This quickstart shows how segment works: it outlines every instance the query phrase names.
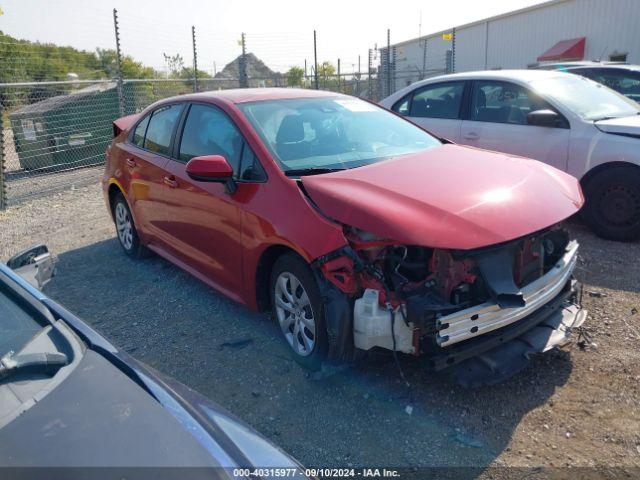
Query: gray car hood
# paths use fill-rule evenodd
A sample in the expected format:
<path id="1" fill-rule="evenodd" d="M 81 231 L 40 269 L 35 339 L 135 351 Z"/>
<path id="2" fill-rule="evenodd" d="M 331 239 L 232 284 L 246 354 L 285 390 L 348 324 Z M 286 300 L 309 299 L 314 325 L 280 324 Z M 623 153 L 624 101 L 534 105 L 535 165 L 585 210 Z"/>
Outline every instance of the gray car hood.
<path id="1" fill-rule="evenodd" d="M 600 130 L 607 133 L 611 133 L 629 135 L 640 136 L 640 115 L 630 116 L 603 120 L 594 122 L 595 126 Z"/>

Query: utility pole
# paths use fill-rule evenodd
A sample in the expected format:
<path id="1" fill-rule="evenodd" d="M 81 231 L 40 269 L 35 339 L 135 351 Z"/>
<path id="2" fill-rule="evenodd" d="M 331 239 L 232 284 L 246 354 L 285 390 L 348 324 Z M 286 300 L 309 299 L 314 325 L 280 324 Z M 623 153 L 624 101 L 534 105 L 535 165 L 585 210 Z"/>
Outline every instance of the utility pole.
<path id="1" fill-rule="evenodd" d="M 123 82 L 121 66 L 122 64 L 121 48 L 120 44 L 119 27 L 117 9 L 113 8 L 113 14 L 114 28 L 115 34 L 116 48 L 117 88 L 119 111 L 120 116 L 125 116 L 125 102 L 123 88 Z"/>
<path id="2" fill-rule="evenodd" d="M 319 89 L 318 80 L 318 71 L 317 50 L 317 36 L 316 31 L 315 29 L 313 33 L 314 53 L 314 72 L 315 80 L 314 78 L 315 85 L 315 89 L 318 90 Z"/>
<path id="3" fill-rule="evenodd" d="M 192 37 L 193 55 L 193 59 L 194 81 L 194 92 L 198 92 L 198 77 L 197 58 L 196 37 L 195 30 L 195 26 L 192 26 Z"/>

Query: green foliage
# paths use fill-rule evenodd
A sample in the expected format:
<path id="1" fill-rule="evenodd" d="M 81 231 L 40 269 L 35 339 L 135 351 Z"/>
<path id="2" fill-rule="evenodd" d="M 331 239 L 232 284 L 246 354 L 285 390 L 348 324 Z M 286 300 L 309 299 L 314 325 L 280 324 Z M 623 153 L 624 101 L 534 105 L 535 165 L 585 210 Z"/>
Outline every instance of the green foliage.
<path id="1" fill-rule="evenodd" d="M 122 59 L 121 67 L 123 78 L 145 79 L 148 78 L 150 79 L 155 77 L 156 73 L 153 68 L 145 66 L 141 63 L 134 60 L 129 56 L 124 56 Z M 113 49 L 103 49 L 97 48 L 96 53 L 99 60 L 101 68 L 105 74 L 106 77 L 111 78 L 115 77 L 117 74 L 117 68 L 116 51 Z"/>
<path id="2" fill-rule="evenodd" d="M 183 58 L 180 54 L 170 55 L 163 53 L 164 59 L 168 70 L 167 74 L 168 78 L 177 79 L 190 79 L 194 78 L 194 69 L 191 67 L 185 67 Z M 199 69 L 197 70 L 198 78 L 212 78 L 210 74 Z"/>
<path id="3" fill-rule="evenodd" d="M 304 77 L 304 71 L 301 67 L 293 66 L 285 74 L 287 82 L 287 85 L 293 87 L 298 86 L 302 86 Z"/>
<path id="4" fill-rule="evenodd" d="M 336 75 L 336 68 L 329 61 L 325 61 L 318 66 L 318 73 L 319 83 L 321 88 L 329 90 L 336 90 L 339 88 L 339 84 L 338 79 Z"/>
<path id="5" fill-rule="evenodd" d="M 0 32 L 0 82 L 39 81 L 49 81 L 68 80 L 67 74 L 74 73 L 81 79 L 106 79 L 115 77 L 117 72 L 116 52 L 112 49 L 98 49 L 94 52 L 79 50 L 71 47 L 20 40 Z M 156 74 L 152 67 L 148 67 L 128 56 L 123 56 L 121 68 L 124 78 L 153 78 Z"/>

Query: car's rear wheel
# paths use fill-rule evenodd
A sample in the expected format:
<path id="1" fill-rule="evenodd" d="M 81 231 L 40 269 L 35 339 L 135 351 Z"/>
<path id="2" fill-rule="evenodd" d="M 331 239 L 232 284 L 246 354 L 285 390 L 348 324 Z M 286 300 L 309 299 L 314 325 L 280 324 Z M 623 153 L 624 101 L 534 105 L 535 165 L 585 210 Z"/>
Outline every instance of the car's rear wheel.
<path id="1" fill-rule="evenodd" d="M 313 370 L 319 370 L 327 355 L 327 339 L 323 305 L 318 286 L 308 265 L 304 260 L 293 254 L 285 254 L 276 261 L 271 273 L 270 294 L 273 314 L 279 326 L 283 337 L 289 347 L 295 360 L 303 367 Z"/>
<path id="2" fill-rule="evenodd" d="M 122 248 L 126 254 L 134 258 L 142 258 L 148 256 L 149 250 L 141 244 L 129 207 L 124 197 L 121 193 L 117 193 L 112 204 L 112 209 L 113 217 L 116 228 L 118 240 Z"/>
<path id="3" fill-rule="evenodd" d="M 634 240 L 640 237 L 640 169 L 633 167 L 627 167 L 621 166 L 608 169 L 598 174 L 587 182 L 585 186 L 586 203 L 584 213 L 585 220 L 597 235 L 607 239 L 622 241 Z"/>

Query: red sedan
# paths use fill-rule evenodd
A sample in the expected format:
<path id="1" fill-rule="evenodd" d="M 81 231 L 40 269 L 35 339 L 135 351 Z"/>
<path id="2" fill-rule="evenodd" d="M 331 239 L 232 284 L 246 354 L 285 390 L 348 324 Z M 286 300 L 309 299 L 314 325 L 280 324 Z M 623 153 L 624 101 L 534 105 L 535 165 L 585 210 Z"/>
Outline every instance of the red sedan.
<path id="1" fill-rule="evenodd" d="M 579 210 L 584 200 L 576 179 L 537 161 L 455 145 L 433 136 L 412 123 L 368 102 L 335 93 L 292 89 L 241 89 L 181 96 L 160 101 L 139 114 L 116 120 L 103 181 L 104 192 L 123 250 L 135 258 L 151 250 L 247 307 L 273 313 L 297 362 L 311 369 L 320 368 L 323 362 L 350 359 L 374 347 L 428 357 L 435 370 L 457 365 L 457 376 L 469 385 L 494 381 L 520 369 L 532 351 L 544 351 L 565 340 L 571 327 L 580 324 L 585 316 L 575 300 L 575 282 L 572 278 L 578 246 L 557 224 Z M 488 368 L 486 358 L 492 358 L 502 369 Z"/>

